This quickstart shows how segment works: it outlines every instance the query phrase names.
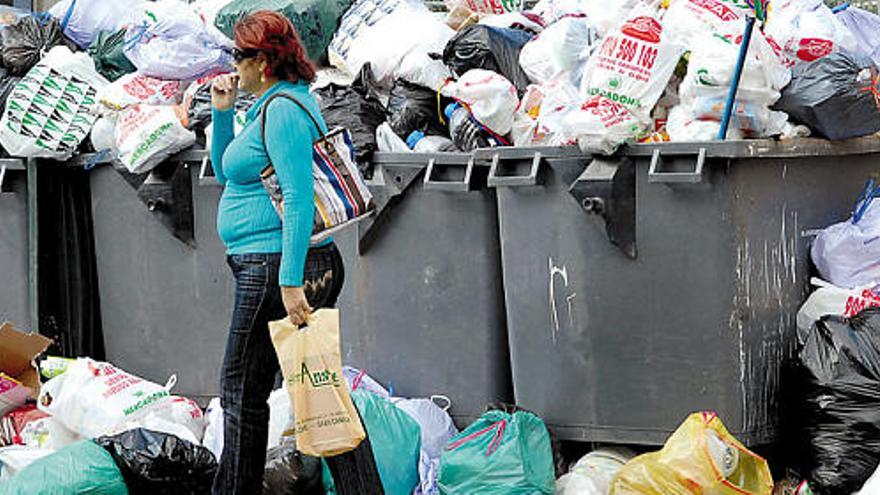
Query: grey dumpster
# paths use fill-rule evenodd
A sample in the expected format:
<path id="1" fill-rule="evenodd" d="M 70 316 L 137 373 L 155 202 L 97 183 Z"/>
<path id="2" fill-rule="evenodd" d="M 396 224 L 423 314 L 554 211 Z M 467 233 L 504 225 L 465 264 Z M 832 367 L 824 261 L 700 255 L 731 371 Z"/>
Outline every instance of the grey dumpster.
<path id="1" fill-rule="evenodd" d="M 9 321 L 24 329 L 31 329 L 28 302 L 28 226 L 27 203 L 27 184 L 23 161 L 0 158 L 0 271 L 2 278 L 0 285 L 0 322 Z"/>
<path id="2" fill-rule="evenodd" d="M 808 293 L 810 241 L 816 230 L 846 218 L 869 175 L 880 171 L 880 140 L 862 139 L 844 143 L 804 140 L 789 142 L 736 142 L 631 146 L 617 158 L 592 160 L 573 149 L 510 149 L 479 152 L 478 160 L 495 164 L 488 183 L 497 190 L 507 316 L 516 403 L 539 413 L 562 439 L 660 445 L 691 411 L 716 410 L 732 433 L 748 445 L 769 443 L 778 436 L 781 365 L 793 351 L 796 311 Z"/>
<path id="3" fill-rule="evenodd" d="M 199 186 L 199 166 L 188 167 L 191 179 L 194 234 L 194 245 L 190 245 L 174 237 L 140 199 L 119 173 L 107 165 L 92 171 L 91 187 L 103 326 L 108 360 L 126 370 L 163 384 L 170 374 L 178 374 L 178 383 L 173 392 L 202 401 L 218 394 L 220 371 L 232 309 L 233 281 L 225 260 L 225 249 L 216 232 L 216 212 L 221 190 L 218 186 Z"/>
<path id="4" fill-rule="evenodd" d="M 460 425 L 479 417 L 488 402 L 512 399 L 498 240 L 495 194 L 484 186 L 488 167 L 475 166 L 469 155 L 378 154 L 373 158 L 378 170 L 371 184 L 381 211 L 374 222 L 365 223 L 334 236 L 345 258 L 346 279 L 339 305 L 341 311 L 343 362 L 365 370 L 399 396 L 424 397 L 442 393 L 452 401 L 451 413 Z"/>

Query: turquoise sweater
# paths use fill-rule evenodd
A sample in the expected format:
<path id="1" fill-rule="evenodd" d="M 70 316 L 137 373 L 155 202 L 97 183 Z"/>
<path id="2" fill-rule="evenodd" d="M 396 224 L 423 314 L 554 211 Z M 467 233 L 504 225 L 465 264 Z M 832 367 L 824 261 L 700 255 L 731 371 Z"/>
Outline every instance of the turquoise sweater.
<path id="1" fill-rule="evenodd" d="M 312 173 L 312 143 L 320 136 L 303 110 L 290 100 L 283 98 L 274 99 L 267 110 L 266 139 L 267 158 L 261 138 L 260 110 L 264 102 L 276 92 L 282 91 L 295 97 L 309 109 L 326 132 L 326 127 L 317 104 L 309 93 L 307 84 L 282 81 L 271 87 L 248 112 L 245 126 L 238 136 L 234 136 L 234 110 L 213 110 L 212 164 L 216 178 L 224 188 L 218 211 L 217 226 L 219 236 L 227 247 L 227 254 L 282 253 L 279 281 L 279 285 L 299 287 L 303 285 L 304 267 L 314 220 L 314 179 Z M 285 203 L 284 222 L 280 220 L 260 180 L 260 173 L 269 161 L 270 157 L 282 188 Z"/>

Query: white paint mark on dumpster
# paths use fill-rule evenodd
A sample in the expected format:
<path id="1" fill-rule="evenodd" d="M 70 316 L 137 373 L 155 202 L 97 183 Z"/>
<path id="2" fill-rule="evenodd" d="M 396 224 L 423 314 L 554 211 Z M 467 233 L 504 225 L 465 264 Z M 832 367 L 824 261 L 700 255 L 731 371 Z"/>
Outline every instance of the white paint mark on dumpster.
<path id="1" fill-rule="evenodd" d="M 553 343 L 556 344 L 558 340 L 559 324 L 559 320 L 555 294 L 555 280 L 558 275 L 561 278 L 565 287 L 568 288 L 568 274 L 566 266 L 559 267 L 555 265 L 551 256 L 548 259 L 550 277 L 549 284 L 550 307 L 551 311 L 552 337 Z M 569 315 L 571 318 L 571 308 L 569 299 Z"/>

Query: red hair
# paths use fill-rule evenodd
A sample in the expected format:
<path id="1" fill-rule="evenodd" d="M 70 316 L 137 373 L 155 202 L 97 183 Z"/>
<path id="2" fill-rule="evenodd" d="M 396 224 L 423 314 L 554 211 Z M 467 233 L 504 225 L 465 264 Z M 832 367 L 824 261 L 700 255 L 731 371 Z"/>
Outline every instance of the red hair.
<path id="1" fill-rule="evenodd" d="M 246 16 L 235 25 L 234 34 L 236 45 L 242 49 L 253 49 L 264 53 L 272 76 L 286 80 L 303 80 L 310 83 L 315 79 L 315 65 L 309 58 L 293 25 L 286 17 L 279 13 L 265 10 L 261 10 Z"/>

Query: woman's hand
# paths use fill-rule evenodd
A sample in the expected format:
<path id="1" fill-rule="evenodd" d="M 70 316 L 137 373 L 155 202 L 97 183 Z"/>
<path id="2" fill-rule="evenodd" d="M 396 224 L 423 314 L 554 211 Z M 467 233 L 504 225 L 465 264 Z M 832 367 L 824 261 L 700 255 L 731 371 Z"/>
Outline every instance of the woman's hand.
<path id="1" fill-rule="evenodd" d="M 213 81 L 211 90 L 212 102 L 213 107 L 219 110 L 224 111 L 233 107 L 237 96 L 239 76 L 236 74 L 226 74 L 216 77 Z"/>
<path id="2" fill-rule="evenodd" d="M 291 323 L 297 326 L 306 324 L 311 313 L 312 309 L 308 302 L 302 287 L 290 287 L 282 286 L 281 289 L 283 303 Z"/>

